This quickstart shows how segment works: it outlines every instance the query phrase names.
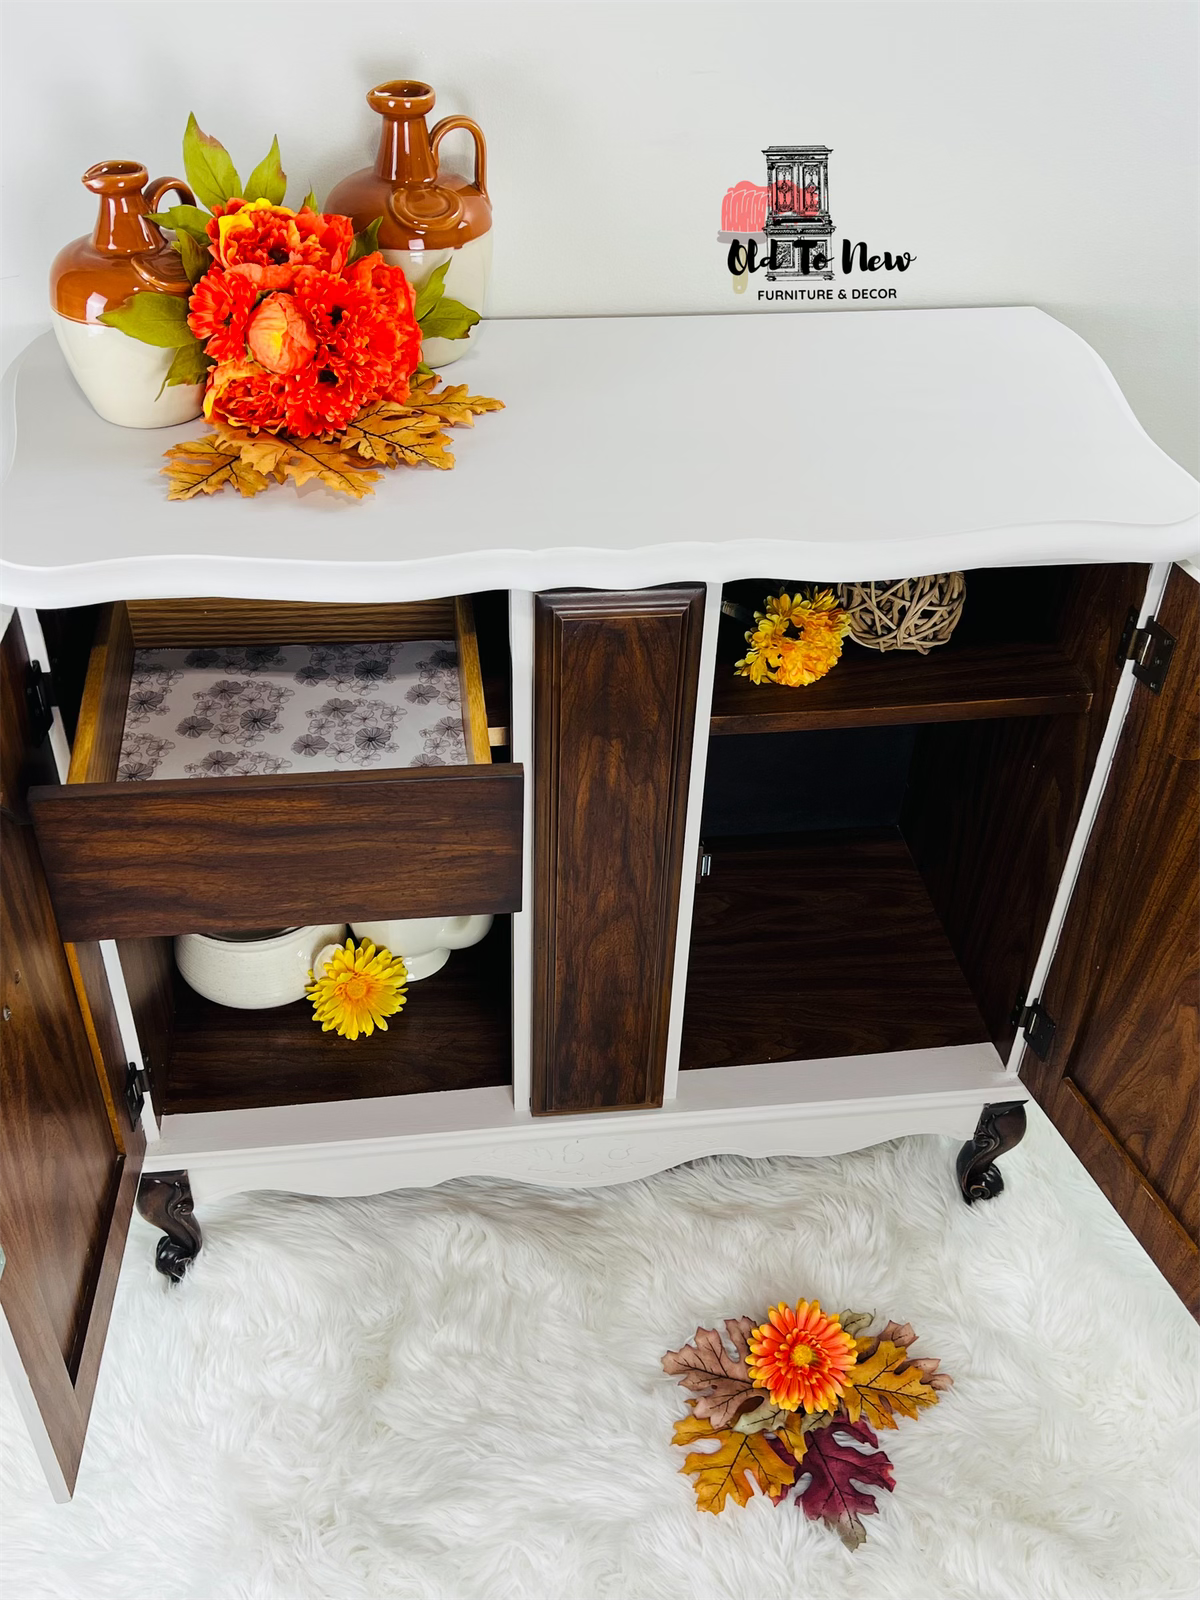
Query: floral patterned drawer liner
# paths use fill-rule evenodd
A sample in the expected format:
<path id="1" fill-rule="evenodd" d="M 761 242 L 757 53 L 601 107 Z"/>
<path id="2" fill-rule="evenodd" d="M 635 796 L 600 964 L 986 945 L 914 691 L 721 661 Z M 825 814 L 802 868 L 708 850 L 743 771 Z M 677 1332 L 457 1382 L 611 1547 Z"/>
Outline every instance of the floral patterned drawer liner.
<path id="1" fill-rule="evenodd" d="M 119 781 L 467 764 L 459 686 L 457 649 L 454 641 L 410 641 L 399 643 L 145 649 L 136 651 L 117 776 Z"/>

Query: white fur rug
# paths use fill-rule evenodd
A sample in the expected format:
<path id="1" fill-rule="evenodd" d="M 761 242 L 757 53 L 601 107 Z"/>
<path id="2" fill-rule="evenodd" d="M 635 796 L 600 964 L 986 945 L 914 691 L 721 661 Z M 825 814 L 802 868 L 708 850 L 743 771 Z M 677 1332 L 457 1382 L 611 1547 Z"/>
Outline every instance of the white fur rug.
<path id="1" fill-rule="evenodd" d="M 997 1202 L 967 1209 L 955 1193 L 948 1141 L 915 1138 L 835 1160 L 710 1160 L 616 1189 L 556 1193 L 480 1179 L 358 1202 L 251 1196 L 208 1214 L 206 1249 L 175 1292 L 151 1268 L 151 1231 L 135 1223 L 76 1498 L 69 1508 L 50 1504 L 6 1393 L 2 1595 L 18 1600 L 656 1600 L 1192 1600 L 1200 1588 L 1195 1509 L 1198 1329 L 1039 1115 L 1024 1144 L 1004 1161 L 1009 1188 Z M 828 1308 L 860 1307 L 910 1321 L 958 1382 L 939 1406 L 883 1438 L 897 1475 L 856 1554 L 818 1523 L 760 1498 L 715 1517 L 698 1513 L 669 1435 L 685 1394 L 659 1372 L 659 1356 L 720 1317 L 815 1293 Z"/>

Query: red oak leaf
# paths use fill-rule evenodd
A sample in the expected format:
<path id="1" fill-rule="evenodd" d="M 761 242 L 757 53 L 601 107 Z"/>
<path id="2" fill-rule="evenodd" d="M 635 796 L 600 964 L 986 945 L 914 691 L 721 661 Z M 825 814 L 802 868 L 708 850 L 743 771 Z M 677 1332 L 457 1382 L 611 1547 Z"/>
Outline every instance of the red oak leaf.
<path id="1" fill-rule="evenodd" d="M 879 1511 L 875 1499 L 854 1483 L 891 1491 L 894 1487 L 893 1467 L 885 1453 L 875 1448 L 864 1453 L 842 1439 L 850 1439 L 877 1448 L 877 1436 L 864 1421 L 853 1423 L 838 1415 L 828 1427 L 807 1434 L 807 1447 L 799 1472 L 811 1474 L 807 1487 L 797 1494 L 797 1502 L 810 1520 L 820 1519 L 838 1534 L 848 1548 L 855 1549 L 867 1537 L 860 1517 Z M 779 1451 L 786 1459 L 792 1459 L 790 1452 Z"/>

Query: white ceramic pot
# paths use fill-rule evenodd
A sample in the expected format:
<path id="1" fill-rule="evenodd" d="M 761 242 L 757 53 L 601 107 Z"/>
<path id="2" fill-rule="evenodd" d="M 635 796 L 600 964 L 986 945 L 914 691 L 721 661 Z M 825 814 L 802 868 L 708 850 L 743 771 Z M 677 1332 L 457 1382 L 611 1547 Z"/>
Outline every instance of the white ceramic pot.
<path id="1" fill-rule="evenodd" d="M 124 427 L 155 428 L 182 424 L 201 415 L 205 384 L 161 387 L 176 351 L 147 344 L 113 328 L 93 323 L 81 323 L 52 312 L 55 334 L 69 368 L 87 399 L 102 418 Z"/>
<path id="2" fill-rule="evenodd" d="M 459 247 L 436 250 L 385 250 L 381 252 L 385 261 L 402 269 L 414 288 L 419 291 L 434 270 L 449 258 L 450 262 L 444 281 L 445 297 L 457 300 L 481 316 L 484 312 L 492 261 L 492 234 L 491 230 Z M 422 359 L 431 367 L 442 368 L 463 356 L 479 334 L 477 324 L 464 339 L 430 338 L 422 343 Z"/>
<path id="3" fill-rule="evenodd" d="M 256 933 L 219 936 L 191 934 L 175 938 L 175 958 L 182 976 L 194 990 L 214 1002 L 234 1009 L 263 1009 L 286 1005 L 303 998 L 318 953 L 336 943 L 345 943 L 346 925 L 299 926 L 264 935 Z"/>
<path id="4" fill-rule="evenodd" d="M 410 919 L 354 923 L 349 926 L 356 939 L 367 940 L 403 959 L 410 982 L 419 981 L 439 971 L 446 963 L 452 950 L 467 948 L 481 941 L 491 928 L 493 920 L 491 914 L 442 918 Z"/>

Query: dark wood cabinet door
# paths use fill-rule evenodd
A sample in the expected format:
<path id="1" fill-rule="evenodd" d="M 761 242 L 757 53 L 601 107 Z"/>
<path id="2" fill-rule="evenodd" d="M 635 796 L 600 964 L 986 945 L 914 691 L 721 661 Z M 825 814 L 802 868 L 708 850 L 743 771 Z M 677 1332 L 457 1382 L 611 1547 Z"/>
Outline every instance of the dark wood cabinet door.
<path id="1" fill-rule="evenodd" d="M 533 1108 L 536 1115 L 661 1105 L 704 601 L 703 586 L 678 586 L 626 593 L 560 592 L 536 597 Z"/>
<path id="2" fill-rule="evenodd" d="M 24 704 L 25 647 L 15 618 L 4 639 L 0 677 L 0 736 L 4 779 L 0 800 L 0 914 L 0 1239 L 5 1255 L 0 1287 L 7 1357 L 15 1357 L 14 1387 L 57 1498 L 67 1498 L 74 1486 L 144 1149 L 144 1139 L 113 1090 L 123 1079 L 110 1017 L 93 1001 L 102 975 L 90 971 L 92 950 L 66 950 L 59 936 L 25 801 L 29 781 L 39 763 Z"/>
<path id="3" fill-rule="evenodd" d="M 1058 1027 L 1045 1062 L 1026 1052 L 1021 1075 L 1081 1160 L 1195 1315 L 1200 1313 L 1197 1239 L 1200 1232 L 1200 1036 L 1200 912 L 1197 877 L 1200 800 L 1197 710 L 1199 585 L 1176 568 L 1156 616 L 1178 641 L 1161 695 L 1138 683 L 1042 1000 Z"/>

